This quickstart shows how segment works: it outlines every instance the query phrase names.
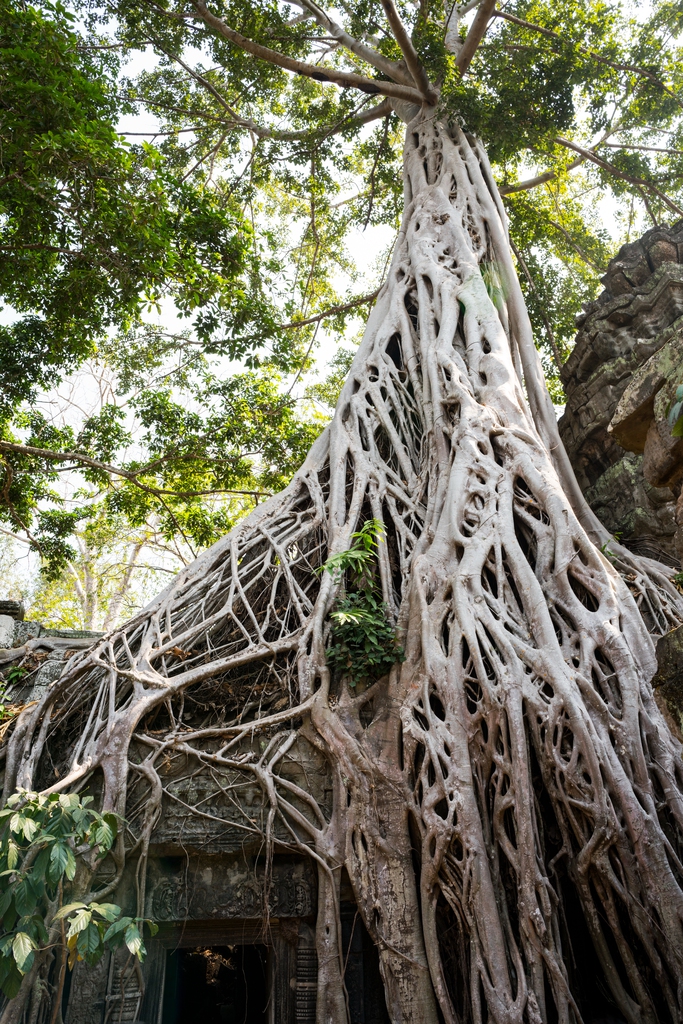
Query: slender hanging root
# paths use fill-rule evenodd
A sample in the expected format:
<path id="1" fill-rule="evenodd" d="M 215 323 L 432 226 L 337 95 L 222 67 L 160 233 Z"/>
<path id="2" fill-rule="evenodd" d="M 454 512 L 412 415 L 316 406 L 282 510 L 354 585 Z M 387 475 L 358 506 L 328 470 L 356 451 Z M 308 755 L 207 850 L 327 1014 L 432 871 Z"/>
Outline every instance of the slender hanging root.
<path id="1" fill-rule="evenodd" d="M 341 869 L 348 873 L 363 921 L 377 946 L 391 1022 L 436 1024 L 439 1009 L 447 1024 L 580 1022 L 571 942 L 591 941 L 610 997 L 628 1024 L 683 1019 L 683 773 L 680 750 L 653 701 L 654 634 L 682 621 L 683 606 L 664 569 L 613 544 L 602 554 L 605 535 L 580 495 L 559 439 L 511 258 L 502 209 L 481 146 L 425 111 L 408 127 L 405 152 L 406 211 L 391 267 L 331 423 L 288 488 L 260 508 L 180 575 L 152 604 L 70 664 L 37 707 L 24 711 L 8 745 L 6 786 L 59 790 L 99 785 L 102 806 L 127 817 L 116 852 L 116 880 L 127 858 L 137 857 L 138 896 L 143 913 L 147 848 L 163 806 L 184 804 L 173 785 L 182 767 L 239 807 L 248 785 L 262 792 L 263 820 L 243 815 L 244 839 L 265 844 L 269 863 L 276 847 L 311 856 L 318 869 L 318 1024 L 346 1021 L 339 907 Z M 387 608 L 404 640 L 406 661 L 364 689 L 330 676 L 324 655 L 336 585 L 320 568 L 328 557 L 349 547 L 351 533 L 371 517 L 385 524 L 376 565 Z M 315 757 L 332 780 L 332 809 L 321 806 L 295 766 Z M 564 902 L 579 897 L 584 932 L 574 937 Z M 212 819 L 204 809 L 185 804 L 186 815 Z"/>

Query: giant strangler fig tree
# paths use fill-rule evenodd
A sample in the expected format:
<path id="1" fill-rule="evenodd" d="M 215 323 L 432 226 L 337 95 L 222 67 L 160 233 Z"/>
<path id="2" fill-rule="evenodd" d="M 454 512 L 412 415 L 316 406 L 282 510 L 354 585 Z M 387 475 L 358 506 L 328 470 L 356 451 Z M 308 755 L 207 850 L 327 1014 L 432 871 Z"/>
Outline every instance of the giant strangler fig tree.
<path id="1" fill-rule="evenodd" d="M 363 921 L 378 950 L 388 1012 L 393 1024 L 575 1024 L 592 1018 L 575 968 L 578 945 L 591 944 L 593 971 L 615 1014 L 630 1024 L 683 1020 L 683 768 L 680 748 L 653 699 L 654 639 L 683 620 L 683 602 L 663 566 L 636 556 L 608 536 L 584 501 L 563 448 L 520 284 L 504 200 L 591 164 L 646 204 L 654 217 L 681 212 L 632 141 L 641 129 L 678 124 L 677 67 L 658 44 L 679 28 L 678 8 L 658 4 L 648 24 L 623 23 L 618 8 L 599 4 L 492 3 L 344 3 L 326 11 L 311 0 L 286 4 L 180 1 L 176 4 L 119 3 L 114 13 L 128 46 L 150 41 L 168 62 L 148 90 L 180 105 L 210 103 L 221 130 L 289 149 L 291 161 L 314 160 L 328 139 L 377 118 L 404 122 L 402 222 L 388 270 L 331 422 L 286 490 L 270 499 L 178 576 L 154 602 L 69 665 L 38 705 L 23 712 L 7 748 L 6 789 L 68 791 L 99 777 L 102 807 L 128 819 L 116 842 L 114 887 L 128 857 L 136 858 L 143 915 L 147 848 L 161 807 L 166 767 L 181 755 L 219 778 L 248 776 L 263 792 L 266 855 L 282 844 L 311 856 L 318 872 L 318 1023 L 346 1023 L 339 911 L 341 871 L 346 869 Z M 354 580 L 321 567 L 353 546 L 372 520 L 378 541 L 366 549 L 364 594 L 376 587 L 403 650 L 390 671 L 361 685 L 326 657 L 340 590 Z M 334 780 L 331 812 L 283 770 L 302 743 L 316 749 Z M 190 72 L 183 46 L 208 46 L 214 66 Z M 2 1020 L 18 1020 L 34 988 L 29 977 Z M 550 169 L 515 181 L 523 151 Z M 581 144 L 568 136 L 581 118 L 592 120 L 596 141 Z M 372 180 L 384 170 L 379 147 Z"/>

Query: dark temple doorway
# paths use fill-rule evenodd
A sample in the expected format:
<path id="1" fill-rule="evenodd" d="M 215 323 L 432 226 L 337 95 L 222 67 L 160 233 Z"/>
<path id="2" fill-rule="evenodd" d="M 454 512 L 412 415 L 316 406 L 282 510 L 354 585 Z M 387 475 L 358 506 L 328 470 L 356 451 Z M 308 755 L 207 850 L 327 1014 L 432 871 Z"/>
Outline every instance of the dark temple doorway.
<path id="1" fill-rule="evenodd" d="M 269 994 L 266 947 L 259 945 L 227 945 L 174 950 L 167 953 L 166 972 L 164 988 L 163 1024 L 267 1024 L 267 1010 Z"/>

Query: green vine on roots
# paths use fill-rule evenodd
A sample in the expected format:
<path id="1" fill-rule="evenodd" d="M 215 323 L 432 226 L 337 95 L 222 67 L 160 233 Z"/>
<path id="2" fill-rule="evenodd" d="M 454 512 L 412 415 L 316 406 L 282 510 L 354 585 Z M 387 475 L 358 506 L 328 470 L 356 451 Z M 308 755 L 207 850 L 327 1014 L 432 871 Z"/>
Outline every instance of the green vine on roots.
<path id="1" fill-rule="evenodd" d="M 378 543 L 382 542 L 384 527 L 380 521 L 373 519 L 365 523 L 361 530 L 351 535 L 352 547 L 328 559 L 323 567 L 343 589 L 348 574 L 349 590 L 344 589 L 336 601 L 330 616 L 331 621 L 330 640 L 327 650 L 327 661 L 332 669 L 347 676 L 352 687 L 369 678 L 378 678 L 387 673 L 396 662 L 405 659 L 402 647 L 398 644 L 394 625 L 390 619 L 387 607 L 378 592 L 374 558 Z"/>

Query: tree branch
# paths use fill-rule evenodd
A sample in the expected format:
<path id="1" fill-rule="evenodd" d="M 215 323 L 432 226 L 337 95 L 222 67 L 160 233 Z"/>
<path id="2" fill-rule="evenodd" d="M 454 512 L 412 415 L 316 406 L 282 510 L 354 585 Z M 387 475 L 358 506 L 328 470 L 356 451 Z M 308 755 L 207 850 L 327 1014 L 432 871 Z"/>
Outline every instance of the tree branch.
<path id="1" fill-rule="evenodd" d="M 345 31 L 343 27 L 332 20 L 329 15 L 312 0 L 293 0 L 299 6 L 309 12 L 318 24 L 325 28 L 338 43 L 372 66 L 401 84 L 412 87 L 413 83 L 411 77 L 399 63 L 388 59 L 378 51 L 356 39 Z"/>
<path id="2" fill-rule="evenodd" d="M 213 96 L 228 114 L 235 127 L 242 127 L 252 132 L 259 138 L 269 137 L 271 133 L 268 129 L 264 129 L 249 118 L 243 118 L 231 107 L 210 81 L 187 65 L 180 57 L 167 51 L 158 41 L 153 40 L 155 46 L 178 64 L 196 81 Z"/>
<path id="3" fill-rule="evenodd" d="M 559 172 L 554 170 L 548 170 L 533 178 L 508 186 L 500 186 L 499 191 L 502 196 L 528 190 L 557 178 Z M 564 169 L 565 173 L 574 169 L 584 163 L 587 158 L 583 157 L 579 157 L 573 161 Z"/>
<path id="4" fill-rule="evenodd" d="M 456 65 L 461 75 L 464 75 L 475 53 L 487 30 L 489 23 L 495 12 L 495 0 L 482 0 L 462 47 L 456 58 Z"/>
<path id="5" fill-rule="evenodd" d="M 423 97 L 432 105 L 436 104 L 437 96 L 424 70 L 410 38 L 392 0 L 381 0 L 389 24 L 396 40 L 402 52 L 411 76 Z"/>
<path id="6" fill-rule="evenodd" d="M 299 321 L 293 321 L 286 324 L 280 325 L 282 330 L 287 330 L 299 328 L 310 324 L 317 323 L 326 318 L 372 302 L 375 300 L 380 290 L 381 285 L 374 292 L 353 300 L 345 304 L 341 304 L 330 308 L 319 314 Z"/>
<path id="7" fill-rule="evenodd" d="M 284 69 L 320 82 L 335 84 L 343 88 L 355 88 L 365 93 L 390 96 L 413 103 L 421 104 L 423 97 L 416 89 L 394 83 L 369 79 L 353 73 L 345 72 L 325 66 L 324 68 L 294 59 L 246 38 L 228 26 L 223 20 L 212 14 L 201 0 L 194 0 L 193 6 L 200 18 L 217 34 L 227 39 L 236 46 L 258 58 Z"/>
<path id="8" fill-rule="evenodd" d="M 51 461 L 72 462 L 124 478 L 140 489 L 154 496 L 159 497 L 163 495 L 182 498 L 216 494 L 231 494 L 258 497 L 269 497 L 271 493 L 254 490 L 243 490 L 219 488 L 206 490 L 200 490 L 178 491 L 154 487 L 144 484 L 138 479 L 139 475 L 147 471 L 149 467 L 142 467 L 136 472 L 131 471 L 104 463 L 78 452 L 58 452 L 48 449 L 0 441 L 0 451 L 12 452 L 46 459 Z"/>
<path id="9" fill-rule="evenodd" d="M 560 224 L 552 219 L 547 222 L 560 233 L 562 234 L 568 243 L 587 264 L 598 273 L 603 274 L 606 268 L 597 266 L 588 256 L 572 237 L 568 231 Z"/>
<path id="10" fill-rule="evenodd" d="M 683 109 L 683 102 L 677 94 L 654 74 L 648 70 L 632 65 L 614 62 L 587 48 L 580 45 L 576 47 L 578 52 L 617 71 L 627 71 L 649 80 L 661 88 Z M 534 24 L 501 10 L 495 10 L 494 16 L 530 30 L 557 41 L 564 45 L 568 45 L 567 41 L 557 32 Z"/>
<path id="11" fill-rule="evenodd" d="M 609 143 L 607 142 L 603 144 L 610 148 L 662 153 L 670 155 L 683 155 L 683 150 L 671 149 L 664 147 L 648 146 L 636 144 L 631 144 Z"/>
<path id="12" fill-rule="evenodd" d="M 500 186 L 499 191 L 502 196 L 531 189 L 552 180 L 556 179 L 561 172 L 550 169 L 533 178 L 507 186 Z M 618 127 L 608 129 L 598 141 L 586 152 L 590 153 L 594 153 L 597 148 L 606 143 L 607 138 L 619 130 Z M 587 161 L 588 156 L 580 155 L 568 164 L 562 173 L 567 173 L 575 169 Z"/>
<path id="13" fill-rule="evenodd" d="M 556 137 L 553 141 L 580 154 L 593 163 L 617 177 L 634 185 L 640 186 L 653 192 L 671 211 L 679 216 L 683 216 L 683 209 L 675 204 L 666 194 L 662 192 L 653 184 L 645 179 L 629 175 L 623 172 L 598 156 L 592 151 L 584 148 L 562 137 Z"/>
<path id="14" fill-rule="evenodd" d="M 311 138 L 312 129 L 289 132 L 266 128 L 247 118 L 242 118 L 235 113 L 229 120 L 201 111 L 190 111 L 149 99 L 144 101 L 147 105 L 161 110 L 174 112 L 189 117 L 209 120 L 217 125 L 225 126 L 229 129 L 242 127 L 260 139 L 269 139 L 275 141 L 297 141 Z M 393 107 L 388 100 L 384 100 L 365 114 L 352 114 L 333 125 L 319 128 L 319 133 L 327 137 L 341 132 L 348 123 L 364 123 L 393 113 Z M 125 135 L 136 135 L 155 136 L 165 134 L 172 135 L 176 132 L 161 133 L 152 131 L 143 133 L 121 132 Z M 201 130 L 201 126 L 194 126 L 190 128 L 178 129 L 177 132 L 196 131 Z"/>
<path id="15" fill-rule="evenodd" d="M 218 123 L 225 125 L 229 128 L 243 128 L 252 133 L 259 139 L 271 139 L 277 141 L 296 141 L 310 137 L 311 131 L 284 132 L 263 127 L 251 119 L 239 115 L 228 103 L 208 79 L 190 67 L 178 56 L 168 51 L 156 40 L 150 41 L 170 59 L 175 61 L 194 79 L 214 97 L 227 113 L 230 119 L 217 118 Z M 369 116 L 357 115 L 343 119 L 322 132 L 327 136 L 341 132 L 348 121 L 365 123 L 377 117 L 386 116 L 382 113 L 373 113 Z M 394 111 L 389 102 L 387 99 L 372 109 L 389 113 Z M 198 129 L 179 129 L 182 131 Z"/>
<path id="16" fill-rule="evenodd" d="M 353 120 L 361 124 L 365 124 L 377 119 L 386 117 L 393 113 L 393 106 L 388 98 L 379 103 L 361 114 L 354 115 Z"/>

